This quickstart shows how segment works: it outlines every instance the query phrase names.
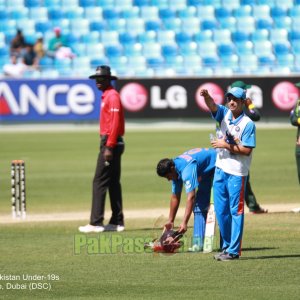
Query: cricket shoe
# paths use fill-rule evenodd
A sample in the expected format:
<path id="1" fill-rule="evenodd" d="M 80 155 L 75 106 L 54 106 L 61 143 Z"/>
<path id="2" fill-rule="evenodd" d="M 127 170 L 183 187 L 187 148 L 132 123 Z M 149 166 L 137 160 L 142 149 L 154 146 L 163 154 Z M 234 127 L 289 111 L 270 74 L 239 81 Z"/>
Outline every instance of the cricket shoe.
<path id="1" fill-rule="evenodd" d="M 125 230 L 125 227 L 122 225 L 108 224 L 104 227 L 104 231 L 114 231 L 121 232 Z"/>
<path id="2" fill-rule="evenodd" d="M 96 233 L 103 232 L 105 230 L 104 226 L 99 226 L 88 224 L 84 226 L 81 226 L 78 228 L 80 232 L 85 233 L 90 233 L 94 232 Z"/>
<path id="3" fill-rule="evenodd" d="M 224 254 L 220 254 L 217 259 L 219 261 L 229 261 L 239 259 L 239 255 L 231 254 L 232 253 L 227 253 L 225 252 Z"/>
<path id="4" fill-rule="evenodd" d="M 191 246 L 193 247 L 188 248 L 188 252 L 200 252 L 204 249 L 198 245 L 194 244 L 196 245 Z"/>
<path id="5" fill-rule="evenodd" d="M 264 209 L 260 207 L 258 209 L 251 211 L 250 212 L 250 213 L 255 214 L 261 214 L 268 213 L 268 210 L 266 209 Z"/>
<path id="6" fill-rule="evenodd" d="M 218 253 L 214 255 L 214 259 L 218 260 L 219 256 L 223 255 L 227 253 L 225 249 L 223 251 Z"/>

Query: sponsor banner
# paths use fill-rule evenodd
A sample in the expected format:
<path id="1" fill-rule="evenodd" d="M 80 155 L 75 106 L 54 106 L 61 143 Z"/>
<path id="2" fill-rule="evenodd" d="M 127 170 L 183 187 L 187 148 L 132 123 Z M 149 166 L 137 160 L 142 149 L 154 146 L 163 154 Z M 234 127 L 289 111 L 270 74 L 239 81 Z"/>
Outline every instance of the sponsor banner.
<path id="1" fill-rule="evenodd" d="M 207 89 L 214 99 L 217 104 L 226 104 L 225 94 L 228 89 L 230 84 L 240 78 L 213 78 L 191 79 L 173 78 L 175 79 L 166 79 L 154 80 L 150 79 L 138 80 L 121 80 L 116 83 L 124 106 L 127 118 L 205 118 L 209 117 L 204 99 L 200 95 L 200 89 Z M 245 83 L 253 85 L 247 91 L 247 95 L 253 102 L 260 111 L 263 118 L 282 117 L 288 117 L 299 96 L 299 90 L 294 84 L 300 79 L 290 77 L 286 78 L 272 77 L 273 78 L 243 77 L 242 79 Z"/>
<path id="2" fill-rule="evenodd" d="M 101 97 L 101 92 L 97 89 L 93 80 L 86 79 L 56 80 L 10 80 L 0 80 L 0 122 L 65 122 L 98 121 Z M 241 78 L 204 78 L 200 79 L 178 78 L 170 79 L 145 79 L 119 80 L 115 82 L 116 88 L 120 93 L 125 112 L 126 119 L 147 119 L 210 118 L 209 113 L 203 99 L 200 95 L 200 89 L 207 89 L 218 104 L 226 104 L 225 94 L 231 83 Z M 272 77 L 268 78 L 252 77 L 242 77 L 243 82 L 253 85 L 247 91 L 247 96 L 251 98 L 254 104 L 260 111 L 263 118 L 288 117 L 299 96 L 299 89 L 294 85 L 300 79 L 292 77 Z"/>
<path id="3" fill-rule="evenodd" d="M 0 121 L 13 121 L 17 122 L 30 121 L 93 121 L 99 119 L 99 114 L 101 94 L 96 87 L 93 80 L 4 80 L 0 82 Z"/>

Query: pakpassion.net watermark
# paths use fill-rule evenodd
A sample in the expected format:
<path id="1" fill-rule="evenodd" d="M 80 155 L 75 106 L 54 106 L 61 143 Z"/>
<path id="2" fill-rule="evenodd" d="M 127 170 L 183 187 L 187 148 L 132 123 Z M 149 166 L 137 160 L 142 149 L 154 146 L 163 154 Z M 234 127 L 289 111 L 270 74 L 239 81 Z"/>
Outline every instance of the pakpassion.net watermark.
<path id="1" fill-rule="evenodd" d="M 108 235 L 100 234 L 97 236 L 91 236 L 84 234 L 74 234 L 74 254 L 77 255 L 86 254 L 90 255 L 101 254 L 118 254 L 116 253 L 133 254 L 152 253 L 153 251 L 148 248 L 144 248 L 145 244 L 150 243 L 154 239 L 150 237 L 126 237 L 120 234 L 114 234 Z M 182 239 L 184 245 L 175 252 L 186 252 L 191 245 L 191 241 L 184 237 Z"/>

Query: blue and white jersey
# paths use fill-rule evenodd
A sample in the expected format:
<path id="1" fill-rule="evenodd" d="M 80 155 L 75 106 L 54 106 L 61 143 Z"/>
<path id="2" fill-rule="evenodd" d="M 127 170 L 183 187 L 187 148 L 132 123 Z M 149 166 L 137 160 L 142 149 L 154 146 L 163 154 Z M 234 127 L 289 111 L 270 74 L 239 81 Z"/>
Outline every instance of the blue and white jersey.
<path id="1" fill-rule="evenodd" d="M 216 157 L 216 151 L 211 148 L 195 148 L 185 152 L 181 155 L 173 159 L 175 166 L 176 171 L 178 175 L 178 179 L 172 181 L 172 194 L 181 194 L 183 183 L 187 194 L 197 188 L 202 178 L 213 177 L 215 167 Z"/>
<path id="2" fill-rule="evenodd" d="M 225 138 L 226 142 L 230 144 L 240 144 L 246 147 L 255 148 L 256 146 L 256 128 L 254 122 L 247 116 L 243 113 L 235 120 L 232 119 L 232 112 L 226 107 L 222 105 L 218 105 L 218 109 L 216 113 L 212 114 L 215 120 L 219 122 L 220 126 L 221 136 L 218 138 Z M 245 155 L 233 154 L 228 150 L 220 147 L 217 157 L 216 166 L 220 168 L 225 172 L 229 174 L 241 176 L 247 176 L 249 171 L 252 158 L 252 152 L 249 156 Z"/>

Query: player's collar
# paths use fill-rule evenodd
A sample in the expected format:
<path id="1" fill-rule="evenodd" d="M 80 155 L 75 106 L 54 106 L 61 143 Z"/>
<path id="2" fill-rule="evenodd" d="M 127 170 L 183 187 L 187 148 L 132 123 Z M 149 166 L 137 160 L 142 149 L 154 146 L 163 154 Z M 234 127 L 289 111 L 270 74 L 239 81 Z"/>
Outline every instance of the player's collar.
<path id="1" fill-rule="evenodd" d="M 233 115 L 231 111 L 230 110 L 229 118 L 228 116 L 229 125 L 237 125 L 241 120 L 244 115 L 244 112 L 242 112 L 240 116 L 234 120 L 232 119 Z"/>

